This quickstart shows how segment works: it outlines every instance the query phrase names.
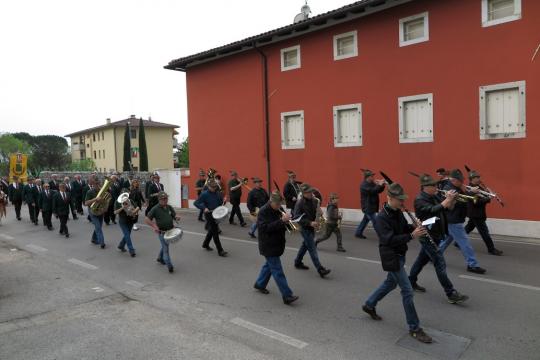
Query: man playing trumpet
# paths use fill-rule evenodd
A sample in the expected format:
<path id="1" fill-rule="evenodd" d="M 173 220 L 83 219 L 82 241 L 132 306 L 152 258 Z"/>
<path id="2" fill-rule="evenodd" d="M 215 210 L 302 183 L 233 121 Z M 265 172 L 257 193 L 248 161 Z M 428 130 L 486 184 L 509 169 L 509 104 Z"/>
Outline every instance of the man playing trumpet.
<path id="1" fill-rule="evenodd" d="M 361 222 L 358 226 L 355 232 L 355 236 L 362 239 L 366 239 L 364 231 L 370 221 L 375 225 L 375 220 L 379 207 L 379 194 L 383 192 L 385 188 L 385 184 L 384 180 L 375 180 L 373 171 L 368 170 L 364 170 L 364 180 L 361 185 L 360 189 L 361 197 L 361 208 L 364 216 Z"/>
<path id="2" fill-rule="evenodd" d="M 257 207 L 259 210 L 263 206 L 268 202 L 269 198 L 267 191 L 262 187 L 262 181 L 259 177 L 255 177 L 252 179 L 254 183 L 254 188 L 249 192 L 247 200 L 247 206 L 251 215 L 254 219 L 252 224 L 248 233 L 251 238 L 256 238 L 255 232 L 258 226 L 257 215 Z"/>

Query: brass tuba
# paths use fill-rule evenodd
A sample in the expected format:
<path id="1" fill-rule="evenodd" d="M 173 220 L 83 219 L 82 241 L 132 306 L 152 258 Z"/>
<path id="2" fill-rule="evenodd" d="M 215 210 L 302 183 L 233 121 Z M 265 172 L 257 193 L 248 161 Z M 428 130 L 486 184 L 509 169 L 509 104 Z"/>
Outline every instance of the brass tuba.
<path id="1" fill-rule="evenodd" d="M 97 197 L 101 197 L 101 199 L 93 203 L 90 207 L 90 212 L 95 216 L 101 216 L 107 211 L 112 197 L 108 190 L 111 185 L 110 179 L 105 179 L 104 183 L 97 195 Z"/>

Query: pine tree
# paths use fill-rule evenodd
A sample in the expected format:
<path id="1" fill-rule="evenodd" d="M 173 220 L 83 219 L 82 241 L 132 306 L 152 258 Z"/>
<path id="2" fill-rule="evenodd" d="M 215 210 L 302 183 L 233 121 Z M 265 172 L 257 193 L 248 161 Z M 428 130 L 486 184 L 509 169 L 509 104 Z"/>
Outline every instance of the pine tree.
<path id="1" fill-rule="evenodd" d="M 130 171 L 131 169 L 131 147 L 130 132 L 129 123 L 126 123 L 124 138 L 123 159 L 123 171 Z"/>
<path id="2" fill-rule="evenodd" d="M 139 156 L 140 162 L 139 171 L 148 171 L 148 158 L 146 142 L 145 137 L 145 133 L 143 121 L 144 120 L 140 119 L 139 124 Z"/>

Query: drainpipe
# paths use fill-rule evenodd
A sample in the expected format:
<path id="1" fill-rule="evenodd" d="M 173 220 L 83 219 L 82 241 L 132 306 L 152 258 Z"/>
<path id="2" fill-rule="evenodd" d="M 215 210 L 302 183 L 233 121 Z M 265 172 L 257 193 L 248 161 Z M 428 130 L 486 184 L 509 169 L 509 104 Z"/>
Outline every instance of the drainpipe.
<path id="1" fill-rule="evenodd" d="M 260 55 L 262 61 L 263 71 L 263 104 L 264 118 L 265 140 L 265 149 L 267 180 L 267 185 L 268 193 L 271 194 L 271 187 L 272 181 L 271 177 L 270 156 L 270 148 L 269 125 L 269 117 L 268 94 L 268 73 L 267 56 L 257 47 L 254 41 L 253 47 Z"/>

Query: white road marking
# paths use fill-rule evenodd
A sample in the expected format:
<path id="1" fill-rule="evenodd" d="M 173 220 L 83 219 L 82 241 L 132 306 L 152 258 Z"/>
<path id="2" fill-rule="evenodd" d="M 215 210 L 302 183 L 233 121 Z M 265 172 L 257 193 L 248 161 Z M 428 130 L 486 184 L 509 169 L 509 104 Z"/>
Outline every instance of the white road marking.
<path id="1" fill-rule="evenodd" d="M 49 250 L 45 248 L 37 245 L 31 244 L 29 244 L 25 246 L 25 247 L 31 250 L 34 250 L 40 252 L 45 252 Z"/>
<path id="2" fill-rule="evenodd" d="M 540 291 L 540 287 L 533 286 L 516 283 L 503 281 L 495 280 L 491 279 L 472 276 L 464 275 L 459 275 L 459 277 L 464 279 L 475 280 L 490 283 L 520 288 L 530 290 L 536 291 Z"/>
<path id="3" fill-rule="evenodd" d="M 96 292 L 103 292 L 104 290 L 104 289 L 99 287 L 95 287 L 91 289 L 94 290 Z"/>
<path id="4" fill-rule="evenodd" d="M 130 285 L 134 287 L 140 288 L 144 287 L 144 284 L 134 280 L 128 280 L 130 281 L 126 281 L 126 284 Z"/>
<path id="5" fill-rule="evenodd" d="M 11 236 L 6 234 L 0 234 L 0 238 L 1 237 L 7 240 L 14 240 L 14 237 Z"/>
<path id="6" fill-rule="evenodd" d="M 79 260 L 77 259 L 72 258 L 67 261 L 69 262 L 78 265 L 87 269 L 93 270 L 97 270 L 98 268 L 98 267 L 87 263 Z"/>
<path id="7" fill-rule="evenodd" d="M 240 318 L 234 318 L 230 321 L 234 324 L 240 326 L 257 333 L 279 341 L 299 349 L 302 349 L 309 345 L 308 343 L 302 341 L 288 336 L 253 323 L 247 321 Z"/>
<path id="8" fill-rule="evenodd" d="M 368 263 L 379 264 L 380 266 L 381 262 L 379 261 L 373 260 L 361 258 L 351 257 L 347 257 L 347 259 L 352 260 L 366 262 Z"/>

